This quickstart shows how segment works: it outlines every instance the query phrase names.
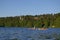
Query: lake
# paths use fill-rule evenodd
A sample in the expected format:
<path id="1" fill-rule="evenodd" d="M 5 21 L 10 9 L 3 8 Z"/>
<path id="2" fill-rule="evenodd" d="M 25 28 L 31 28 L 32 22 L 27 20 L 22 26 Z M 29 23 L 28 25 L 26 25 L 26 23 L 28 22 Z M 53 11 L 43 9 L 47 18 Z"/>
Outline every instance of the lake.
<path id="1" fill-rule="evenodd" d="M 0 27 L 0 40 L 60 40 L 60 28 L 49 28 L 46 30 L 41 30 L 35 29 L 35 30 L 27 28 L 12 27 L 8 28 L 4 27 Z"/>

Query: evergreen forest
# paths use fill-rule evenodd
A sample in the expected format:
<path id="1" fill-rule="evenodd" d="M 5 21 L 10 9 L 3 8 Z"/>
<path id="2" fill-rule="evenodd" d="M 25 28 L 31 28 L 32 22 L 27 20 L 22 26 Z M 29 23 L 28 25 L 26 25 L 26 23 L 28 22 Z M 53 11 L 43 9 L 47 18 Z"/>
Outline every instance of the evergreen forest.
<path id="1" fill-rule="evenodd" d="M 42 23 L 46 24 L 43 26 L 46 28 L 60 28 L 60 13 L 51 14 L 53 13 L 49 14 L 45 14 L 39 15 L 27 15 L 17 16 L 11 17 L 13 16 L 7 17 L 0 17 L 0 27 L 25 27 L 30 28 L 35 26 L 37 28 L 42 28 L 41 24 L 42 26 Z"/>

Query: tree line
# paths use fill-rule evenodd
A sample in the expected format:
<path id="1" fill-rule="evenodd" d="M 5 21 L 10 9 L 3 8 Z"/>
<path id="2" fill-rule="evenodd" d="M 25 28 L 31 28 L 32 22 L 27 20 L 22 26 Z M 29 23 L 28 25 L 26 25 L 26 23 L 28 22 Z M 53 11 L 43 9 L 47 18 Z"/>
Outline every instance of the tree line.
<path id="1" fill-rule="evenodd" d="M 46 24 L 43 26 L 46 28 L 54 28 L 52 27 L 56 28 L 60 28 L 60 13 L 56 13 L 54 14 L 45 14 L 32 16 L 32 15 L 21 16 L 9 17 L 0 17 L 0 27 L 34 27 L 35 26 L 37 28 L 41 28 L 42 26 L 41 27 L 42 23 Z"/>

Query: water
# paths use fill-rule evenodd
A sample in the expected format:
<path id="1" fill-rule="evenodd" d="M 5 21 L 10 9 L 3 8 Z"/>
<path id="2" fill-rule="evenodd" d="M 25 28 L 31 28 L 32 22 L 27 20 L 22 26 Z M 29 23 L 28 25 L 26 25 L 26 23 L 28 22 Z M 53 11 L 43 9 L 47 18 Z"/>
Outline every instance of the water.
<path id="1" fill-rule="evenodd" d="M 27 28 L 16 28 L 10 27 L 12 28 L 6 28 L 0 27 L 0 40 L 60 40 L 60 28 L 50 28 L 46 30 L 37 30 L 39 29 L 35 30 Z"/>

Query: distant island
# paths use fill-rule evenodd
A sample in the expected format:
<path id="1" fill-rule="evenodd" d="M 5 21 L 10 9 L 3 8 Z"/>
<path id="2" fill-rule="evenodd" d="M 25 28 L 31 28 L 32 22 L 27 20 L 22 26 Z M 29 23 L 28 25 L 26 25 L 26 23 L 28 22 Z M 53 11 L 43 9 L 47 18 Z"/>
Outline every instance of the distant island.
<path id="1" fill-rule="evenodd" d="M 44 26 L 44 28 L 60 28 L 60 13 L 56 13 L 54 14 L 49 14 L 37 15 L 33 16 L 31 15 L 27 15 L 23 16 L 25 15 L 21 16 L 9 17 L 0 17 L 0 27 L 25 27 L 30 28 L 34 27 L 38 28 L 42 28 L 42 23 L 46 24 Z"/>

